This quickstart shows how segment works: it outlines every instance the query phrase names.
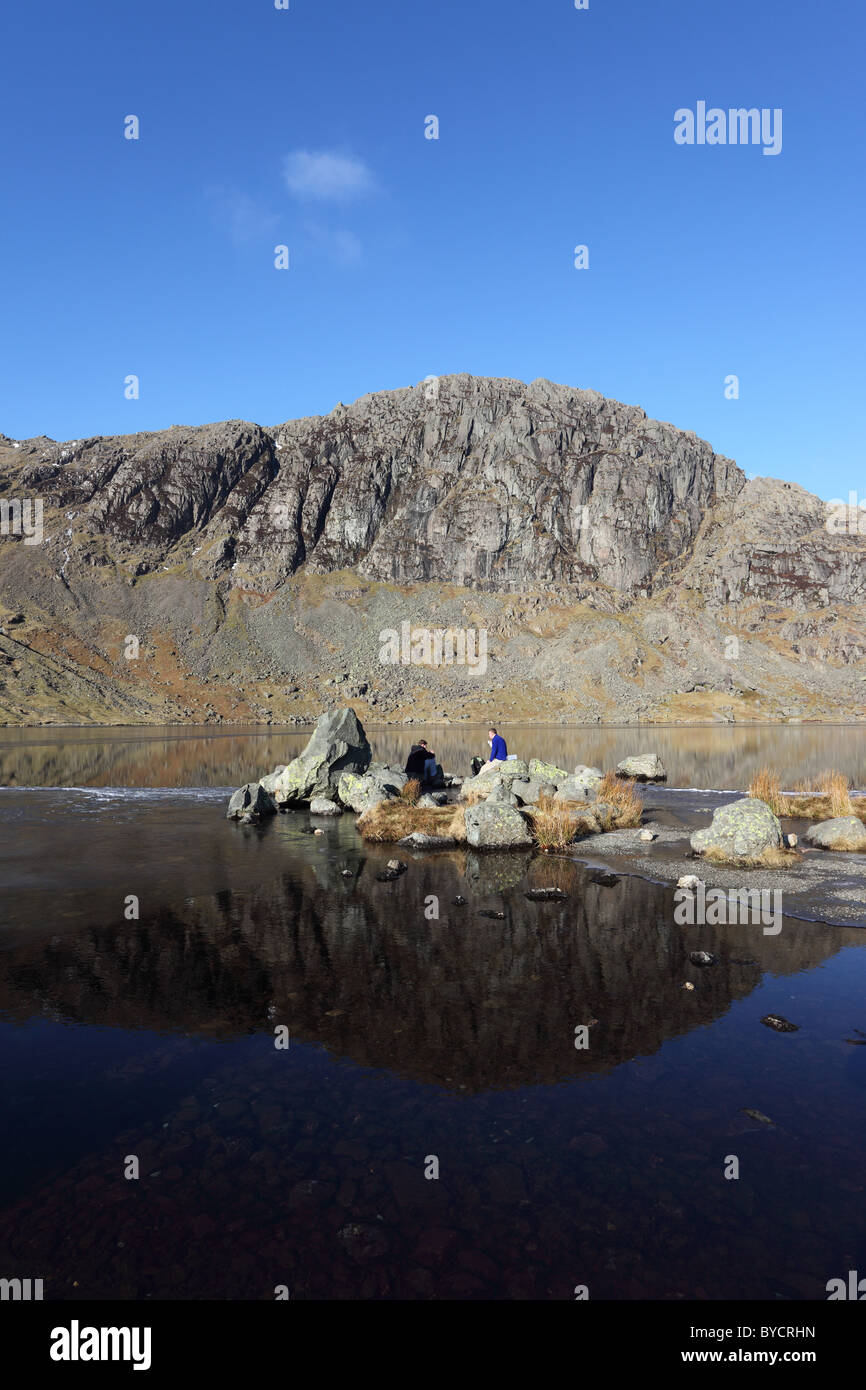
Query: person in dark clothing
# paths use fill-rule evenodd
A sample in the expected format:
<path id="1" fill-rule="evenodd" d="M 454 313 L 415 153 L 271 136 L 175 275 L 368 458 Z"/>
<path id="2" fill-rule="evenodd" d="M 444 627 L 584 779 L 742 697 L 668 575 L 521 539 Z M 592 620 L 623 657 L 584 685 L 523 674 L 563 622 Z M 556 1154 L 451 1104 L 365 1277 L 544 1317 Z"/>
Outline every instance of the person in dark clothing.
<path id="1" fill-rule="evenodd" d="M 421 782 L 433 782 L 436 778 L 438 770 L 434 752 L 424 739 L 419 739 L 417 743 L 412 745 L 405 767 L 406 778 L 417 780 Z"/>

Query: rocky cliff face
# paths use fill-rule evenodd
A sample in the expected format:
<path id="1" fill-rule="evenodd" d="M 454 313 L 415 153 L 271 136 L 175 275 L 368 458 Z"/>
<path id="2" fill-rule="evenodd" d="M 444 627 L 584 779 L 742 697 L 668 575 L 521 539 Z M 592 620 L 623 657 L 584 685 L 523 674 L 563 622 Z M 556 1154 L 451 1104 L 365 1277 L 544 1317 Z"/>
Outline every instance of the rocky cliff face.
<path id="1" fill-rule="evenodd" d="M 634 718 L 859 716 L 862 712 L 866 538 L 828 533 L 825 504 L 795 486 L 765 479 L 747 483 L 740 469 L 698 438 L 588 390 L 460 375 L 368 396 L 330 413 L 266 429 L 243 421 L 68 443 L 0 439 L 0 497 L 43 502 L 45 536 L 39 545 L 12 533 L 0 539 L 0 593 L 6 616 L 0 651 L 0 711 L 7 722 L 159 722 L 172 719 L 301 719 L 322 704 L 324 684 L 340 684 L 366 717 L 435 713 L 471 717 Z M 486 628 L 491 658 L 486 670 L 381 665 L 379 632 L 405 622 L 426 627 Z"/>

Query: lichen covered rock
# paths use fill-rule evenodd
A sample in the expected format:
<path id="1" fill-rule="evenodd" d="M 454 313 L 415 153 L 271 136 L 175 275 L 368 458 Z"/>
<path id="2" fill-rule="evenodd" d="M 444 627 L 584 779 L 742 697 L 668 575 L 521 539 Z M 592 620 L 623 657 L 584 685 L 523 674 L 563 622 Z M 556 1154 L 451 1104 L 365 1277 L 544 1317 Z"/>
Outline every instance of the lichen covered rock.
<path id="1" fill-rule="evenodd" d="M 495 849 L 526 848 L 532 844 L 532 836 L 524 819 L 515 807 L 487 801 L 468 808 L 465 813 L 467 842 L 472 848 Z"/>
<path id="2" fill-rule="evenodd" d="M 700 853 L 712 852 L 716 856 L 735 862 L 744 859 L 758 859 L 768 851 L 783 849 L 782 825 L 765 801 L 747 797 L 718 808 L 714 813 L 711 825 L 695 832 L 690 839 L 691 847 Z"/>

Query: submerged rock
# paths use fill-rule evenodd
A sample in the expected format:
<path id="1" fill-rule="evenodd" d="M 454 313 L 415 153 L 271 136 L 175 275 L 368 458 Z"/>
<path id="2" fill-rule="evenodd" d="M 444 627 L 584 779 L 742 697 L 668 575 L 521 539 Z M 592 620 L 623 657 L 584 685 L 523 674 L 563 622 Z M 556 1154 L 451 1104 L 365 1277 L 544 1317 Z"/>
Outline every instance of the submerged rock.
<path id="1" fill-rule="evenodd" d="M 528 890 L 523 896 L 532 901 L 560 901 L 568 898 L 568 894 L 558 888 L 552 887 L 546 888 L 536 888 Z"/>
<path id="2" fill-rule="evenodd" d="M 389 860 L 385 869 L 376 875 L 377 882 L 389 882 L 394 881 L 400 877 L 407 871 L 408 866 L 405 862 L 397 860 Z"/>
<path id="3" fill-rule="evenodd" d="M 630 778 L 643 782 L 654 782 L 667 780 L 667 773 L 658 755 L 654 754 L 643 754 L 626 758 L 619 763 L 616 768 L 616 776 L 623 778 Z"/>
<path id="4" fill-rule="evenodd" d="M 599 886 L 610 887 L 616 886 L 620 881 L 619 877 L 614 874 L 607 871 L 598 870 L 590 873 L 588 876 L 588 881 Z"/>
<path id="5" fill-rule="evenodd" d="M 778 1032 L 789 1033 L 799 1031 L 799 1025 L 794 1024 L 780 1016 L 772 1014 L 768 1014 L 760 1020 L 762 1024 L 769 1027 Z"/>
<path id="6" fill-rule="evenodd" d="M 746 797 L 716 809 L 710 826 L 696 831 L 690 838 L 691 847 L 702 854 L 710 851 L 729 860 L 759 858 L 765 851 L 784 847 L 781 824 L 767 803 L 761 799 Z"/>
<path id="7" fill-rule="evenodd" d="M 689 961 L 696 966 L 705 967 L 720 963 L 718 957 L 712 953 L 701 950 L 697 950 L 689 953 Z"/>
<path id="8" fill-rule="evenodd" d="M 452 838 L 428 834 L 417 830 L 397 841 L 398 846 L 418 850 L 444 850 L 453 848 L 458 842 Z"/>
<path id="9" fill-rule="evenodd" d="M 230 799 L 226 815 L 229 819 L 244 819 L 249 823 L 264 816 L 276 814 L 277 808 L 273 798 L 260 783 L 248 783 L 233 793 Z"/>

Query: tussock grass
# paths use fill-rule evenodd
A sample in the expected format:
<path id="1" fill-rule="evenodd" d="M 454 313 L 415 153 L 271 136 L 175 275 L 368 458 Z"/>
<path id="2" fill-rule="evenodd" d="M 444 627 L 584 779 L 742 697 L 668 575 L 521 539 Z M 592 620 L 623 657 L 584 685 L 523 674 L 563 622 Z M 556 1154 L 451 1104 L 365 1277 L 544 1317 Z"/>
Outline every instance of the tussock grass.
<path id="1" fill-rule="evenodd" d="M 849 798 L 850 810 L 834 810 L 828 797 L 814 793 L 800 793 L 784 797 L 784 816 L 820 821 L 827 820 L 842 815 L 854 815 L 866 823 L 866 798 L 862 797 Z"/>
<path id="2" fill-rule="evenodd" d="M 421 791 L 421 782 L 417 779 L 409 779 L 401 789 L 399 795 L 401 800 L 412 805 L 416 804 L 420 797 Z"/>
<path id="3" fill-rule="evenodd" d="M 866 797 L 852 797 L 850 793 L 850 781 L 841 771 L 827 770 L 817 778 L 801 780 L 795 787 L 794 794 L 783 798 L 785 815 L 818 821 L 853 815 L 866 822 Z"/>
<path id="4" fill-rule="evenodd" d="M 454 805 L 438 808 L 421 808 L 399 796 L 376 804 L 363 813 L 356 822 L 356 827 L 364 840 L 376 842 L 393 842 L 415 832 L 451 838 L 460 843 L 466 843 L 466 832 L 463 808 Z"/>
<path id="5" fill-rule="evenodd" d="M 765 802 L 777 817 L 791 813 L 788 807 L 788 799 L 782 797 L 779 776 L 773 769 L 764 766 L 754 776 L 747 790 L 747 795 Z"/>
<path id="6" fill-rule="evenodd" d="M 831 818 L 855 815 L 854 806 L 850 794 L 850 780 L 841 772 L 834 770 L 829 770 L 822 775 L 821 784 L 821 792 L 829 801 Z"/>
<path id="7" fill-rule="evenodd" d="M 553 796 L 542 793 L 536 806 L 527 808 L 527 812 L 533 834 L 539 848 L 544 851 L 561 850 L 570 845 L 579 833 L 592 831 L 596 828 L 575 809 L 575 804 L 555 800 Z"/>
<path id="8" fill-rule="evenodd" d="M 639 827 L 642 821 L 643 809 L 643 799 L 637 791 L 635 779 L 619 779 L 614 773 L 607 772 L 599 785 L 595 794 L 597 800 L 607 802 L 613 806 L 615 811 L 615 825 L 617 829 Z"/>

